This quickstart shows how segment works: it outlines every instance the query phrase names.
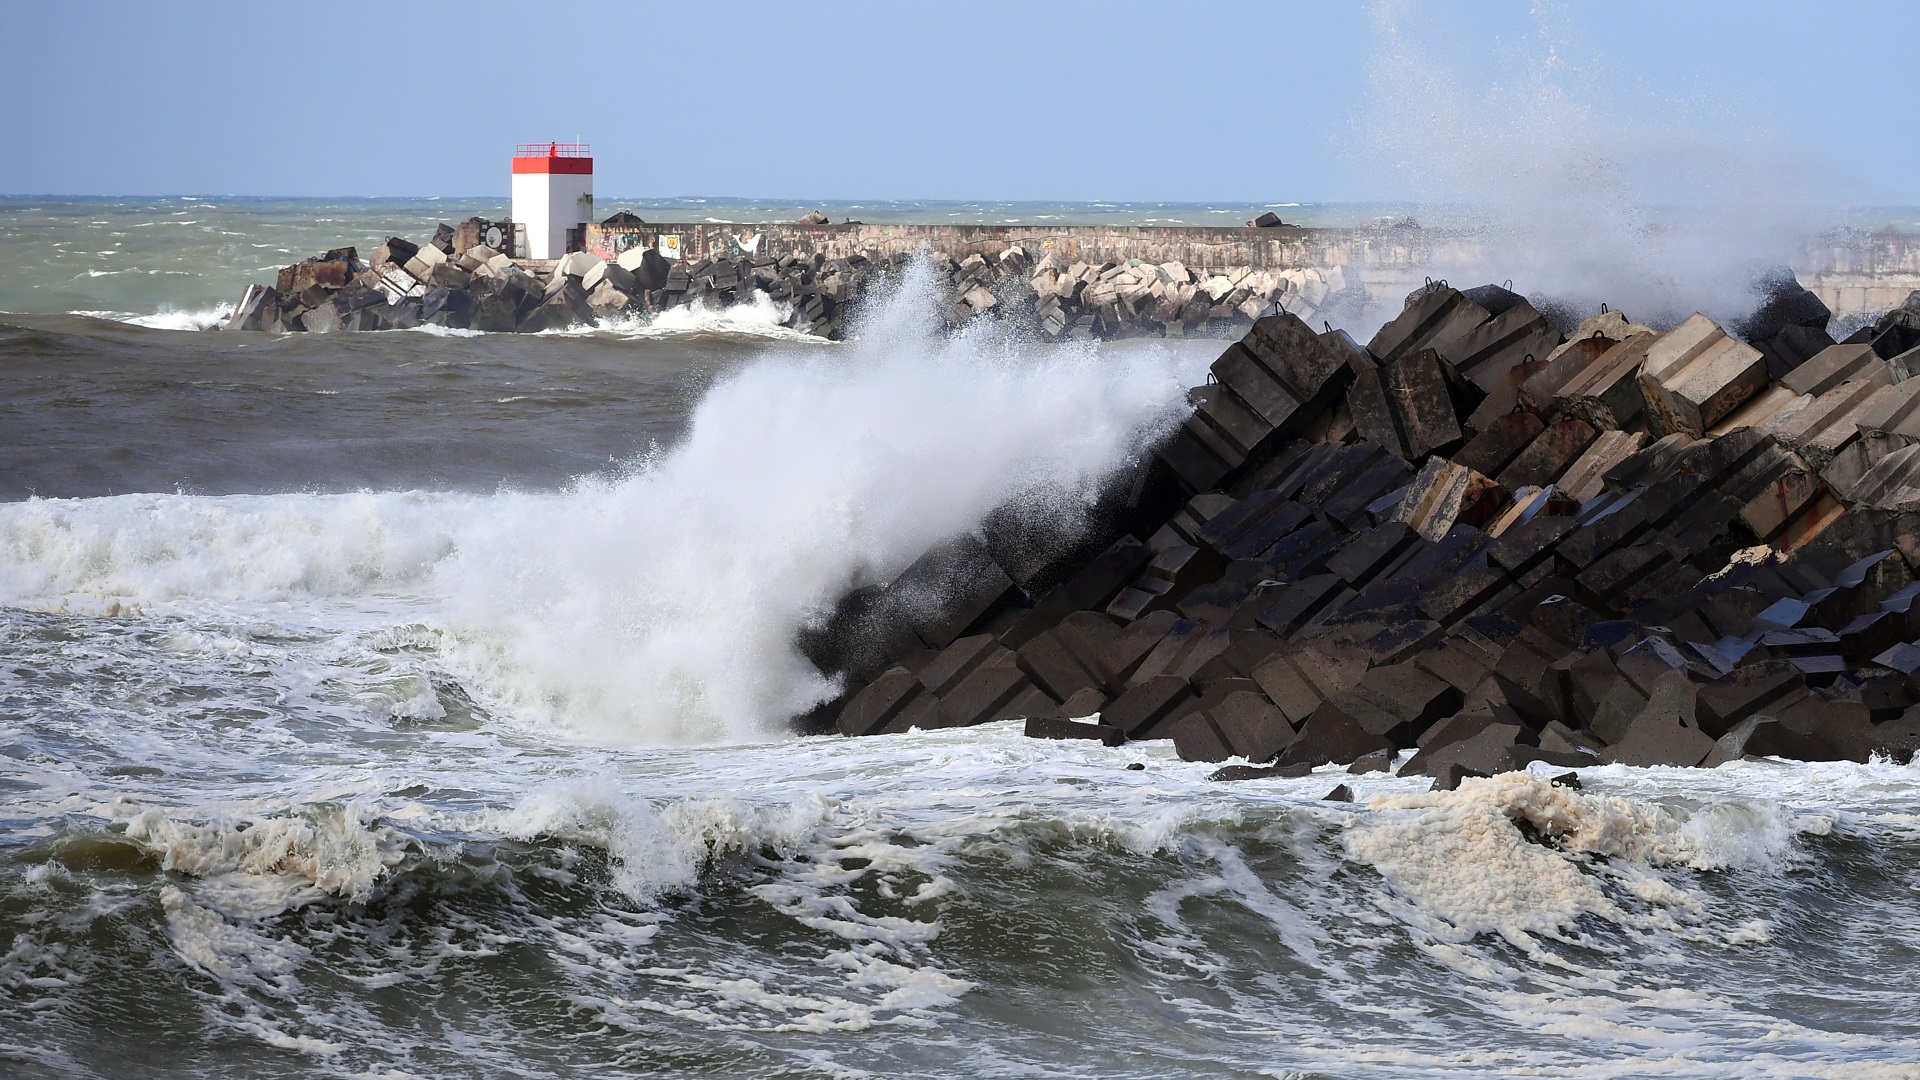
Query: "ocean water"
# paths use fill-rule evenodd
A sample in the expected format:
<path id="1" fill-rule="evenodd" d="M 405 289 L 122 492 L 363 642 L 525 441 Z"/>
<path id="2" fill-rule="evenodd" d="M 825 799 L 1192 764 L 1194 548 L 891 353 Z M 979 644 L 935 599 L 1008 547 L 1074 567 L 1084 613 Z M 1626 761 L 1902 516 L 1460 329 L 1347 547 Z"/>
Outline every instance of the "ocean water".
<path id="1" fill-rule="evenodd" d="M 1103 478 L 1174 421 L 1219 343 L 1137 341 L 1040 347 L 990 330 L 939 335 L 930 280 L 910 273 L 842 344 L 786 334 L 759 304 L 566 335 L 446 336 L 417 332 L 282 339 L 173 330 L 286 256 L 486 211 L 420 202 L 321 224 L 313 207 L 221 207 L 136 251 L 145 272 L 37 287 L 91 257 L 65 210 L 8 211 L 0 387 L 0 1075 L 26 1077 L 493 1076 L 936 1077 L 1920 1076 L 1920 766 L 1745 762 L 1710 771 L 1587 768 L 1578 791 L 1515 775 L 1428 795 L 1424 780 L 1339 773 L 1225 785 L 1155 743 L 1116 748 L 1034 742 L 1009 725 L 858 740 L 789 737 L 781 721 L 833 689 L 791 643 L 847 587 L 894 574 L 927 545 L 1014 501 L 1072 533 Z M 135 229 L 182 206 L 128 199 L 117 221 Z M 1322 801 L 1344 781 L 1355 803 Z"/>

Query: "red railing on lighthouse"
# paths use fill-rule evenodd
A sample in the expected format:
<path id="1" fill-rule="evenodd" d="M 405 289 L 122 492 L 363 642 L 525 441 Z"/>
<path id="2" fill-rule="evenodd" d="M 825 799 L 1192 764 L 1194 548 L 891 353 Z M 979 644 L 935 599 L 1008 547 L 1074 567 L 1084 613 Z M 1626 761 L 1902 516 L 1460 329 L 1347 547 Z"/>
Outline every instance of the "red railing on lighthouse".
<path id="1" fill-rule="evenodd" d="M 592 158 L 590 143 L 539 143 L 517 144 L 514 157 L 519 158 Z"/>
<path id="2" fill-rule="evenodd" d="M 557 174 L 592 175 L 593 169 L 590 144 L 549 142 L 517 144 L 512 164 L 512 172 L 516 174 Z"/>

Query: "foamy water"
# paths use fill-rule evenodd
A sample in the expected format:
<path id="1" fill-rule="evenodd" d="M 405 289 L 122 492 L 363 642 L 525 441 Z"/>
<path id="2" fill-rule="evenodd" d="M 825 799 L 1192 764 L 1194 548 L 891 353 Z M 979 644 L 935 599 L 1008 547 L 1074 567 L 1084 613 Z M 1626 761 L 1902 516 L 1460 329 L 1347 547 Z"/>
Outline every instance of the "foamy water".
<path id="1" fill-rule="evenodd" d="M 794 651 L 794 634 L 850 585 L 888 579 L 927 546 L 1015 499 L 1069 530 L 1100 481 L 1174 419 L 1212 349 L 1138 344 L 1035 348 L 985 331 L 944 337 L 923 275 L 837 346 L 739 335 L 745 356 L 711 377 L 673 440 L 561 486 L 196 495 L 164 492 L 0 502 L 0 1009 L 0 1064 L 20 1076 L 626 1074 L 812 1076 L 1514 1075 L 1917 1076 L 1920 938 L 1907 929 L 1920 882 L 1920 768 L 1743 762 L 1715 770 L 1587 768 L 1580 791 L 1513 775 L 1428 794 L 1426 780 L 1323 769 L 1305 778 L 1221 785 L 1159 743 L 1115 748 L 1025 740 L 1015 724 L 860 740 L 790 738 L 778 722 L 833 688 Z M 418 334 L 322 343 L 351 357 L 390 356 L 401 408 L 423 396 L 458 417 L 552 400 L 547 438 L 600 413 L 576 368 L 596 338 L 448 339 L 428 345 L 495 349 L 496 374 L 430 352 L 429 380 L 413 383 Z M 354 380 L 327 394 L 220 369 L 219 386 L 360 416 Z M 711 338 L 643 333 L 609 364 L 659 363 L 661 344 Z M 381 451 L 395 413 L 377 411 L 351 444 Z M 184 378 L 151 394 L 191 401 L 201 383 Z M 1322 802 L 1342 782 L 1357 801 Z"/>

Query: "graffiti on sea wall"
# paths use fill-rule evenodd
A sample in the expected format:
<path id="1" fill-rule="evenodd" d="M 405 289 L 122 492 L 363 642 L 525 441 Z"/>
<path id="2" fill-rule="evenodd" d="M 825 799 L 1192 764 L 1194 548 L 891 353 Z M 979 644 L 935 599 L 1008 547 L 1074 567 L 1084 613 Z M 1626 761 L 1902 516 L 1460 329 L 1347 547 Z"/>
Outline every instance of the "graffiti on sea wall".
<path id="1" fill-rule="evenodd" d="M 632 225 L 603 224 L 588 226 L 585 248 L 604 259 L 613 260 L 626 251 L 653 247 L 670 260 L 724 257 L 731 259 L 748 258 L 761 254 L 766 248 L 764 227 L 732 225 L 700 227 L 684 231 Z"/>
<path id="2" fill-rule="evenodd" d="M 628 250 L 651 246 L 653 230 L 640 227 L 623 225 L 588 224 L 584 246 L 586 250 L 605 260 L 612 261 Z"/>
<path id="3" fill-rule="evenodd" d="M 653 247 L 669 260 L 725 257 L 731 259 L 752 258 L 769 252 L 768 233 L 763 225 L 721 225 L 689 228 L 618 224 L 609 223 L 587 225 L 584 249 L 610 262 L 629 250 Z"/>

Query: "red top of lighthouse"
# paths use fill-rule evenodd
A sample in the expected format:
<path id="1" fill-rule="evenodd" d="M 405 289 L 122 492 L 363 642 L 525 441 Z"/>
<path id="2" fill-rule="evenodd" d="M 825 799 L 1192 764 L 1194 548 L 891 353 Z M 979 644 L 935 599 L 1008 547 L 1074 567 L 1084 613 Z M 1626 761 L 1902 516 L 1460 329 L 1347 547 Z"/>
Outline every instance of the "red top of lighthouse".
<path id="1" fill-rule="evenodd" d="M 516 174 L 562 174 L 591 175 L 593 171 L 590 145 L 582 143 L 549 143 L 517 144 L 511 171 Z"/>

